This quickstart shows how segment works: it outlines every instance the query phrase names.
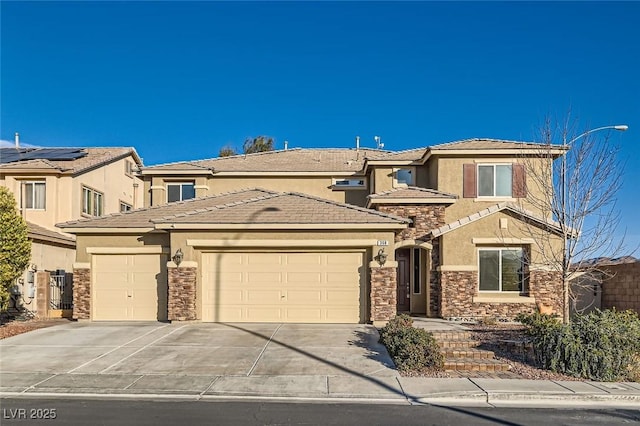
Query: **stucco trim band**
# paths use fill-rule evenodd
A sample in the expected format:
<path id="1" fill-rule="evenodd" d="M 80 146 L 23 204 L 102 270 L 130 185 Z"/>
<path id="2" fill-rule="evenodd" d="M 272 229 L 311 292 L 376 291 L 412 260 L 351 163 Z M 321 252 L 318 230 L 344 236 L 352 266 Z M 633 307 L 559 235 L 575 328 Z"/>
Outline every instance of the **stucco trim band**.
<path id="1" fill-rule="evenodd" d="M 487 295 L 481 294 L 477 296 L 473 296 L 472 301 L 474 303 L 522 303 L 535 304 L 535 299 L 534 297 L 515 295 Z"/>
<path id="2" fill-rule="evenodd" d="M 474 265 L 441 265 L 443 266 L 439 266 L 435 269 L 438 271 L 454 271 L 452 272 L 461 271 L 478 271 L 478 267 Z"/>
<path id="3" fill-rule="evenodd" d="M 377 245 L 377 240 L 357 240 L 341 239 L 319 240 L 293 240 L 289 239 L 285 240 L 226 240 L 200 239 L 187 239 L 186 246 L 201 247 L 222 247 L 226 248 L 237 247 L 315 247 L 321 248 L 332 247 L 372 247 Z"/>
<path id="4" fill-rule="evenodd" d="M 170 254 L 170 250 L 171 249 L 159 246 L 152 247 L 87 247 L 86 252 L 89 254 Z"/>
<path id="5" fill-rule="evenodd" d="M 505 238 L 495 237 L 493 238 L 472 238 L 472 243 L 477 245 L 482 244 L 534 244 L 535 240 L 532 238 Z"/>

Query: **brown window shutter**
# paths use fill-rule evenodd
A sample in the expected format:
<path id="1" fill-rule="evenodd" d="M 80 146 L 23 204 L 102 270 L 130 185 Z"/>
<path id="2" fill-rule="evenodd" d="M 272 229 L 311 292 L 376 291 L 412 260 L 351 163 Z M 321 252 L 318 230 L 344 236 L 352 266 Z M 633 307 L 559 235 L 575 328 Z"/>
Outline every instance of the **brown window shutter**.
<path id="1" fill-rule="evenodd" d="M 527 196 L 526 177 L 525 168 L 523 164 L 513 164 L 512 169 L 512 194 L 514 198 L 523 198 Z"/>
<path id="2" fill-rule="evenodd" d="M 475 198 L 477 195 L 476 172 L 476 164 L 463 164 L 463 198 Z"/>

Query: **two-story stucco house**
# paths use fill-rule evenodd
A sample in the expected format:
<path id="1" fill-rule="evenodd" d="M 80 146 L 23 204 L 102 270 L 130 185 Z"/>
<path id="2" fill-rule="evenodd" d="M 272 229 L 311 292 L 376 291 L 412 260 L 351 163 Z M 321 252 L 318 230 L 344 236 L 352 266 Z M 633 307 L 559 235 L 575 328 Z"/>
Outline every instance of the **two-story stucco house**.
<path id="1" fill-rule="evenodd" d="M 541 189 L 527 185 L 527 173 L 550 169 L 552 160 L 540 158 L 540 144 L 484 139 L 473 139 L 398 152 L 362 148 L 346 149 L 296 149 L 167 164 L 142 168 L 146 208 L 99 218 L 70 221 L 59 226 L 78 237 L 74 317 L 81 319 L 106 320 L 167 320 L 383 323 L 400 311 L 442 318 L 509 317 L 534 310 L 537 303 L 562 311 L 562 280 L 542 263 L 538 245 L 522 224 L 545 231 L 550 245 L 559 244 L 558 229 L 550 217 L 528 210 L 528 194 Z M 563 154 L 561 147 L 550 147 L 554 157 Z"/>
<path id="2" fill-rule="evenodd" d="M 134 173 L 143 165 L 134 148 L 0 148 L 0 185 L 8 188 L 14 194 L 20 211 L 28 225 L 28 234 L 32 242 L 31 265 L 19 282 L 18 288 L 23 302 L 31 310 L 36 311 L 34 280 L 34 271 L 72 271 L 75 258 L 76 241 L 74 236 L 56 227 L 56 223 L 82 218 L 94 217 L 143 207 L 143 181 Z"/>

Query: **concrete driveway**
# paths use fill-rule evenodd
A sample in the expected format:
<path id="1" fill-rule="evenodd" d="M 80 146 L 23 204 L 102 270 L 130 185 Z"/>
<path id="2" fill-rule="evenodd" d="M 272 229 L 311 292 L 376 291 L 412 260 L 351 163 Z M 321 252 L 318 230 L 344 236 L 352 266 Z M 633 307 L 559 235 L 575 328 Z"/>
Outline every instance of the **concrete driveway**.
<path id="1" fill-rule="evenodd" d="M 379 344 L 377 329 L 368 325 L 286 324 L 134 323 L 70 323 L 63 325 L 42 329 L 0 341 L 0 391 L 4 392 L 183 393 L 242 395 L 253 394 L 279 396 L 326 396 L 331 387 L 334 392 L 348 392 L 354 383 L 366 383 L 386 394 L 403 396 L 396 379 L 398 375 L 385 348 Z"/>

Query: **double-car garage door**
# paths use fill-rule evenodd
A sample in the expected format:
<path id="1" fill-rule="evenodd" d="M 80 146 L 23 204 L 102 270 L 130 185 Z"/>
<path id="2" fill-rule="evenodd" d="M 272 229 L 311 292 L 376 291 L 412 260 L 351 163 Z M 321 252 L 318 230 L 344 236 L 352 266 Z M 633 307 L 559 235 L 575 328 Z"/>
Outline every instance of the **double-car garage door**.
<path id="1" fill-rule="evenodd" d="M 253 252 L 203 252 L 201 259 L 200 307 L 202 320 L 208 322 L 296 322 L 319 323 L 357 323 L 361 321 L 361 301 L 365 278 L 364 251 Z M 157 254 L 93 254 L 92 259 L 92 320 L 164 320 L 167 316 L 167 299 L 166 256 Z"/>
<path id="2" fill-rule="evenodd" d="M 363 264 L 364 252 L 344 252 L 223 252 L 202 254 L 202 321 L 219 322 L 296 322 L 319 323 L 359 323 L 361 318 L 360 300 L 365 278 Z"/>

